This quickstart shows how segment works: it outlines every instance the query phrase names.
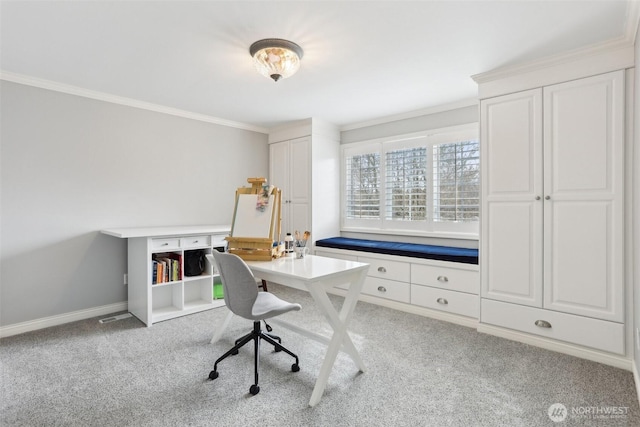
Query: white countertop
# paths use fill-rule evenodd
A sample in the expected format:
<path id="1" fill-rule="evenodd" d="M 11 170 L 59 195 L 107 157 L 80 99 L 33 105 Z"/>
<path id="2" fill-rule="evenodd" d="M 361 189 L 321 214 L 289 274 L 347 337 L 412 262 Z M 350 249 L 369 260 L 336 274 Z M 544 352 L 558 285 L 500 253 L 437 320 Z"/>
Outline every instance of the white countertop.
<path id="1" fill-rule="evenodd" d="M 365 263 L 354 261 L 310 255 L 306 255 L 304 258 L 300 259 L 293 257 L 283 257 L 269 261 L 245 261 L 258 277 L 260 272 L 265 273 L 273 273 L 307 281 L 312 281 L 342 274 L 348 271 L 355 271 L 361 269 L 368 269 L 369 265 Z"/>
<path id="2" fill-rule="evenodd" d="M 170 226 L 148 227 L 114 228 L 101 230 L 101 233 L 120 238 L 155 237 L 176 236 L 207 234 L 218 234 L 229 233 L 231 230 L 231 225 L 196 225 L 192 226 Z"/>

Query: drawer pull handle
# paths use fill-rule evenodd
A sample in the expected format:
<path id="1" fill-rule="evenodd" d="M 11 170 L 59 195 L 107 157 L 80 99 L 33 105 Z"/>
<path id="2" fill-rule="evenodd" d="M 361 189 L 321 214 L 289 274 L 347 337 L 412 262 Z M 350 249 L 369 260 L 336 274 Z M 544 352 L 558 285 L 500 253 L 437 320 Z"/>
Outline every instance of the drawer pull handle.
<path id="1" fill-rule="evenodd" d="M 166 242 L 164 244 L 163 242 L 161 246 L 167 246 L 170 244 Z"/>
<path id="2" fill-rule="evenodd" d="M 448 303 L 447 299 L 443 298 L 439 298 L 436 301 L 440 304 L 445 305 L 449 304 Z"/>
<path id="3" fill-rule="evenodd" d="M 384 286 L 380 286 L 376 289 L 380 292 L 386 292 L 386 288 Z"/>
<path id="4" fill-rule="evenodd" d="M 443 282 L 448 282 L 448 277 L 446 276 L 438 276 L 437 279 L 438 281 Z"/>
<path id="5" fill-rule="evenodd" d="M 536 325 L 536 326 L 544 328 L 550 328 L 552 327 L 550 323 L 548 321 L 542 320 L 538 320 L 533 323 Z"/>
<path id="6" fill-rule="evenodd" d="M 198 242 L 200 241 L 197 240 L 193 241 L 193 243 L 200 243 Z"/>
<path id="7" fill-rule="evenodd" d="M 386 273 L 386 268 L 381 266 L 382 267 L 378 267 L 377 271 L 382 273 Z"/>

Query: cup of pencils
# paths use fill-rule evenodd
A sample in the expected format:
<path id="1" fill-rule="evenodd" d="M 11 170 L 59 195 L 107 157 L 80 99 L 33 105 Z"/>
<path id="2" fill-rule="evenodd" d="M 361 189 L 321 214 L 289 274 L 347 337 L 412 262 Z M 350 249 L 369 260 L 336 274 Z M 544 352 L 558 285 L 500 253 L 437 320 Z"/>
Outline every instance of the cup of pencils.
<path id="1" fill-rule="evenodd" d="M 310 232 L 306 230 L 303 234 L 298 231 L 295 231 L 294 248 L 295 253 L 297 259 L 302 259 L 309 252 L 309 248 L 307 246 L 307 242 L 310 236 Z"/>

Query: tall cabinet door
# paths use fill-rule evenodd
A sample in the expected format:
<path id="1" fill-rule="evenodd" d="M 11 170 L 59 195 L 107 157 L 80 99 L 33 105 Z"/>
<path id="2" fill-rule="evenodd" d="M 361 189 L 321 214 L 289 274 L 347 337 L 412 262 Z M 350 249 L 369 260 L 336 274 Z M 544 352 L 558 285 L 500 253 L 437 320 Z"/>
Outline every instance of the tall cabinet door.
<path id="1" fill-rule="evenodd" d="M 288 223 L 289 217 L 288 211 L 289 203 L 288 199 L 290 191 L 289 188 L 289 144 L 286 140 L 285 142 L 274 143 L 269 146 L 270 151 L 269 160 L 269 179 L 268 183 L 280 188 L 282 192 L 281 228 L 282 238 L 290 230 Z"/>
<path id="2" fill-rule="evenodd" d="M 624 78 L 623 70 L 556 85 L 544 88 L 544 147 L 545 167 L 544 221 L 545 227 L 544 242 L 544 307 L 550 309 L 613 321 L 623 321 L 623 232 L 624 210 L 623 204 Z"/>
<path id="3" fill-rule="evenodd" d="M 311 158 L 311 142 L 310 137 L 305 137 L 290 141 L 290 180 L 289 209 L 290 217 L 289 224 L 291 233 L 297 230 L 303 232 L 311 229 L 310 202 Z"/>
<path id="4" fill-rule="evenodd" d="M 289 232 L 310 230 L 310 200 L 309 196 L 310 190 L 311 165 L 310 158 L 310 137 L 306 137 L 270 144 L 270 152 L 269 183 L 279 187 L 282 191 L 282 219 L 281 228 L 283 235 Z"/>
<path id="5" fill-rule="evenodd" d="M 542 307 L 542 217 L 543 213 L 542 138 L 542 89 L 536 89 L 514 94 L 483 100 L 481 107 L 481 153 L 483 200 L 482 204 L 481 253 L 482 297 L 538 307 Z"/>

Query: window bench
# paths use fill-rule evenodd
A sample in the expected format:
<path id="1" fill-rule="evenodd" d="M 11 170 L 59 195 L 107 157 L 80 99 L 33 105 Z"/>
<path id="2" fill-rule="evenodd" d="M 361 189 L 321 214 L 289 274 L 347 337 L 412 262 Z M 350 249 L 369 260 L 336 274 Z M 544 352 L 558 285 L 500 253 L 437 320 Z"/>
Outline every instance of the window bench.
<path id="1" fill-rule="evenodd" d="M 477 249 L 471 249 L 442 246 L 336 237 L 315 241 L 315 255 L 367 262 L 370 266 L 360 299 L 364 301 L 405 311 L 469 326 L 476 327 L 479 316 L 479 292 L 480 282 Z"/>
<path id="2" fill-rule="evenodd" d="M 394 242 L 338 237 L 334 237 L 316 241 L 316 247 L 320 247 L 349 250 L 368 252 L 382 254 L 437 260 L 470 264 L 478 264 L 478 249 L 473 249 L 452 247 L 431 245 Z"/>

